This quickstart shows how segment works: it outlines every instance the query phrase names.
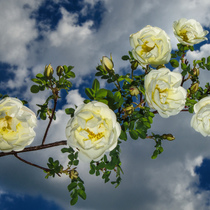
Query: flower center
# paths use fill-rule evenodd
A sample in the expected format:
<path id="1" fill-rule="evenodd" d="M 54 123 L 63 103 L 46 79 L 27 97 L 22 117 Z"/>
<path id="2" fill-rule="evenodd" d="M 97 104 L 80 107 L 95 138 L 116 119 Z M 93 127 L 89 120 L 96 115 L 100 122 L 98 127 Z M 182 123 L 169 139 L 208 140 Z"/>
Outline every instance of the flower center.
<path id="1" fill-rule="evenodd" d="M 184 29 L 180 31 L 180 35 L 184 41 L 188 41 L 195 38 L 195 34 L 185 29 Z"/>
<path id="2" fill-rule="evenodd" d="M 12 131 L 11 125 L 12 123 L 12 117 L 6 116 L 4 118 L 0 119 L 0 129 L 3 131 L 8 131 L 6 132 L 11 131 Z"/>
<path id="3" fill-rule="evenodd" d="M 161 102 L 163 104 L 165 104 L 168 96 L 167 89 L 168 91 L 168 88 L 162 89 L 157 85 L 156 84 L 156 88 L 159 92 L 160 103 Z"/>
<path id="4" fill-rule="evenodd" d="M 149 52 L 153 49 L 154 49 L 155 45 L 154 44 L 147 41 L 146 40 L 142 46 L 142 54 L 144 52 L 148 53 Z"/>
<path id="5" fill-rule="evenodd" d="M 88 128 L 84 129 L 88 134 L 89 139 L 85 139 L 84 141 L 91 140 L 91 142 L 94 142 L 102 138 L 103 136 L 104 138 L 104 132 L 100 132 L 96 134 Z"/>
<path id="6" fill-rule="evenodd" d="M 16 132 L 17 134 L 19 127 L 20 129 L 21 124 L 19 123 L 15 125 L 13 121 L 13 118 L 9 116 L 5 116 L 5 117 L 0 119 L 0 134 L 4 136 L 6 135 L 6 136 L 10 135 L 11 136 L 16 135 Z"/>

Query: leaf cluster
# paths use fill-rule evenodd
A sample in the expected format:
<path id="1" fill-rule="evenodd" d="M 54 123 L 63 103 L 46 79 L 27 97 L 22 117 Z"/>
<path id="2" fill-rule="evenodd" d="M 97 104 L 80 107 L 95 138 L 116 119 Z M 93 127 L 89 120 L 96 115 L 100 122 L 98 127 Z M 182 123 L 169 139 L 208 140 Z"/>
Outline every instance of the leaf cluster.
<path id="1" fill-rule="evenodd" d="M 156 134 L 156 135 L 152 133 L 154 135 L 152 136 L 156 143 L 155 147 L 156 149 L 154 151 L 152 156 L 151 157 L 152 159 L 156 159 L 158 155 L 162 153 L 164 150 L 162 146 L 162 142 L 163 138 L 162 136 Z"/>
<path id="2" fill-rule="evenodd" d="M 59 162 L 58 160 L 55 160 L 55 162 L 51 156 L 48 160 L 48 163 L 47 164 L 50 170 L 48 171 L 44 171 L 48 174 L 44 177 L 47 178 L 50 176 L 55 177 L 55 174 L 57 174 L 57 175 L 62 172 L 63 168 L 63 167 Z"/>
<path id="3" fill-rule="evenodd" d="M 68 188 L 69 192 L 72 192 L 70 193 L 71 199 L 70 204 L 73 205 L 75 205 L 76 204 L 78 200 L 78 196 L 84 200 L 86 200 L 86 194 L 84 184 L 84 182 L 78 175 L 77 179 L 72 179 L 70 184 L 69 184 L 67 188 Z"/>
<path id="4" fill-rule="evenodd" d="M 89 172 L 92 176 L 94 173 L 97 177 L 98 176 L 102 173 L 102 180 L 103 178 L 105 183 L 106 183 L 110 181 L 110 176 L 113 169 L 116 173 L 116 180 L 111 182 L 111 184 L 116 184 L 115 188 L 116 187 L 118 187 L 122 179 L 121 178 L 121 173 L 123 173 L 121 166 L 120 155 L 120 145 L 118 144 L 116 148 L 109 153 L 110 159 L 109 161 L 106 155 L 102 156 L 104 157 L 99 161 L 91 161 L 90 164 L 90 170 Z"/>
<path id="5" fill-rule="evenodd" d="M 71 183 L 68 185 L 67 189 L 68 187 L 69 192 L 71 192 L 70 197 L 71 195 L 71 199 L 72 198 L 70 202 L 71 205 L 75 205 L 76 204 L 78 200 L 78 196 L 85 200 L 86 199 L 86 195 L 85 191 L 84 182 L 78 175 L 77 178 L 71 178 L 70 173 L 69 175 L 71 179 Z M 68 156 L 69 161 L 68 163 L 70 169 L 72 165 L 77 166 L 79 163 L 78 156 L 78 152 L 73 149 L 74 148 L 68 147 L 70 148 L 63 148 L 61 149 L 62 153 L 69 153 Z M 75 170 L 73 169 L 72 169 L 68 172 L 71 173 L 71 170 Z"/>

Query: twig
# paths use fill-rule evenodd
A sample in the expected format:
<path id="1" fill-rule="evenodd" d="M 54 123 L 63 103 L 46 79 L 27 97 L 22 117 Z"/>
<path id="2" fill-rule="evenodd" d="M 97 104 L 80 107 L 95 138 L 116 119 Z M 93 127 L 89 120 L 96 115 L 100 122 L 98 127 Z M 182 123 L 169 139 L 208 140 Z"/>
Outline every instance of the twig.
<path id="1" fill-rule="evenodd" d="M 16 151 L 18 152 L 13 151 L 5 153 L 3 152 L 0 153 L 0 157 L 10 155 L 14 155 L 18 153 L 21 153 L 26 152 L 39 150 L 48 148 L 62 145 L 67 145 L 67 141 L 66 140 L 62 140 L 62 141 L 55 142 L 43 145 L 28 147 L 21 151 Z"/>
<path id="2" fill-rule="evenodd" d="M 58 97 L 54 98 L 54 106 L 52 111 L 52 115 L 51 116 L 47 127 L 42 141 L 42 145 L 44 145 L 48 132 L 49 129 L 53 119 L 56 107 L 57 103 L 57 98 Z M 57 94 L 56 95 L 57 97 Z"/>
<path id="3" fill-rule="evenodd" d="M 14 154 L 14 156 L 23 162 L 30 165 L 41 169 L 47 172 L 48 171 L 50 171 L 50 169 L 40 166 L 25 160 L 20 157 L 16 154 Z"/>

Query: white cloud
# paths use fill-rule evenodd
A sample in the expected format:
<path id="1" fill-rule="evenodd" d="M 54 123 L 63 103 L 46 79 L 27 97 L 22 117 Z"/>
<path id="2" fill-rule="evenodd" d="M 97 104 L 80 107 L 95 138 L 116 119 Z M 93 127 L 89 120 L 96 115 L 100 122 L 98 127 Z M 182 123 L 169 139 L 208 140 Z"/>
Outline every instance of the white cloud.
<path id="1" fill-rule="evenodd" d="M 82 95 L 79 94 L 79 90 L 77 89 L 69 91 L 68 95 L 66 97 L 67 104 L 62 108 L 66 109 L 64 108 L 71 108 L 69 107 L 75 108 L 75 105 L 78 106 L 82 104 L 84 103 L 82 102 L 86 99 L 80 96 Z"/>
<path id="2" fill-rule="evenodd" d="M 37 8 L 41 2 L 38 3 L 32 0 L 29 1 L 25 0 L 18 1 L 12 0 L 4 1 L 2 0 L 0 10 L 0 23 L 1 27 L 0 36 L 0 62 L 7 62 L 14 65 L 21 65 L 25 62 L 27 57 L 28 57 L 26 48 L 30 46 L 30 42 L 34 40 L 38 35 L 37 31 L 35 27 L 35 20 L 30 18 L 30 12 Z"/>

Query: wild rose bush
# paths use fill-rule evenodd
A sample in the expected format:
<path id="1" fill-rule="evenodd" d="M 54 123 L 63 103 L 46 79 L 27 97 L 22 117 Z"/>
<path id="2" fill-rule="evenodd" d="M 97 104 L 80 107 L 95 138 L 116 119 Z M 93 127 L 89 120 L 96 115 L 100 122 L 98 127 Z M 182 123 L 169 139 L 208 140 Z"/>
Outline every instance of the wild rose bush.
<path id="1" fill-rule="evenodd" d="M 121 176 L 122 172 L 120 156 L 120 144 L 130 136 L 133 140 L 149 138 L 155 141 L 155 150 L 150 158 L 154 159 L 163 152 L 162 140 L 172 141 L 176 138 L 171 133 L 155 134 L 149 131 L 155 115 L 159 113 L 161 117 L 166 118 L 184 111 L 194 114 L 189 124 L 204 136 L 210 136 L 210 86 L 208 82 L 204 88 L 200 86 L 199 78 L 200 70 L 205 69 L 210 70 L 210 57 L 194 60 L 191 65 L 186 57 L 186 52 L 194 49 L 193 45 L 206 40 L 207 33 L 197 21 L 182 18 L 173 23 L 174 36 L 181 42 L 177 44 L 178 50 L 172 51 L 170 39 L 164 30 L 157 27 L 147 26 L 137 32 L 130 35 L 129 39 L 132 50 L 121 59 L 130 63 L 130 70 L 124 75 L 117 74 L 114 69 L 114 62 L 112 57 L 102 56 L 101 65 L 97 66 L 95 76 L 112 84 L 113 89 L 100 88 L 99 80 L 95 78 L 91 88 L 84 89 L 87 97 L 83 104 L 75 108 L 66 108 L 65 113 L 71 116 L 66 126 L 66 134 L 67 140 L 47 143 L 47 135 L 53 120 L 56 120 L 56 106 L 60 96 L 60 92 L 64 89 L 68 92 L 72 86 L 71 79 L 75 78 L 75 74 L 72 70 L 74 66 L 58 66 L 55 73 L 53 68 L 50 64 L 45 66 L 44 72 L 38 74 L 31 80 L 35 83 L 31 88 L 32 94 L 40 91 L 51 90 L 51 94 L 39 108 L 37 115 L 40 120 L 49 119 L 47 127 L 40 144 L 32 147 L 27 147 L 33 140 L 35 136 L 34 128 L 36 124 L 35 114 L 18 99 L 1 95 L 0 110 L 0 156 L 13 155 L 20 160 L 45 171 L 47 177 L 65 174 L 72 180 L 68 187 L 71 198 L 71 205 L 75 204 L 79 197 L 86 199 L 84 183 L 76 169 L 80 159 L 90 165 L 90 175 L 101 176 L 105 183 L 114 177 L 109 175 L 114 173 L 116 177 L 111 183 L 118 186 L 122 180 Z M 68 163 L 66 168 L 57 160 L 50 157 L 47 164 L 48 168 L 34 164 L 21 158 L 18 153 L 26 152 L 54 147 L 61 145 L 68 145 L 60 151 L 67 153 Z M 187 80 L 190 87 L 183 86 Z M 179 72 L 172 69 L 178 68 Z M 49 104 L 53 104 L 52 108 Z"/>

